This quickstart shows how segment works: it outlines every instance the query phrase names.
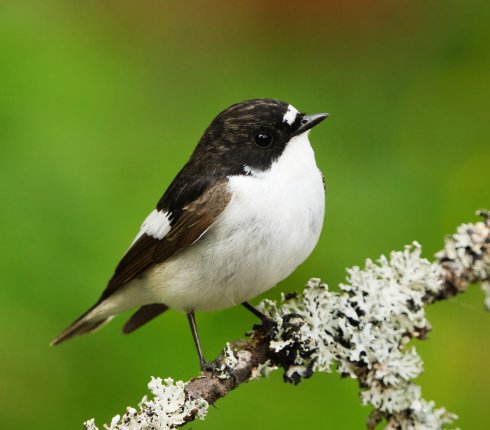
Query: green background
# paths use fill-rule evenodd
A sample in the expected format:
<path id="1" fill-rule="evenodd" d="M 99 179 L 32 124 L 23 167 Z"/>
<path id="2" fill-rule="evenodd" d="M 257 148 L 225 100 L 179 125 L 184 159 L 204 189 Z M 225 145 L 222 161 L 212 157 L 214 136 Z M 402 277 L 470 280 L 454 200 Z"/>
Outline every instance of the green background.
<path id="1" fill-rule="evenodd" d="M 320 243 L 304 265 L 264 297 L 277 298 L 280 292 L 300 289 L 309 277 L 320 277 L 333 287 L 345 278 L 345 268 L 418 240 L 428 258 L 442 246 L 443 237 L 462 222 L 475 220 L 474 210 L 490 206 L 489 168 L 490 164 L 490 7 L 488 1 L 311 1 L 195 1 L 169 5 L 163 1 L 3 1 L 0 6 L 0 288 L 0 429 L 75 429 L 86 419 L 95 417 L 100 425 L 142 398 L 150 375 L 187 380 L 197 374 L 197 359 L 185 316 L 172 311 L 129 337 L 119 335 L 124 318 L 119 318 L 98 333 L 49 349 L 50 339 L 95 301 L 143 220 L 188 157 L 200 135 L 215 114 L 234 102 L 255 97 L 280 98 L 307 112 L 329 111 L 332 117 L 312 132 L 313 145 L 328 185 L 326 220 Z M 425 396 L 459 415 L 462 429 L 488 429 L 490 389 L 490 315 L 484 313 L 480 289 L 475 285 L 465 295 L 427 309 L 433 328 L 428 342 L 415 342 L 425 362 L 425 372 L 419 379 Z M 356 382 L 321 373 L 297 387 L 284 384 L 278 371 L 268 379 L 246 384 L 210 409 L 206 422 L 191 424 L 195 429 L 363 428 L 369 409 L 360 406 Z M 197 316 L 206 355 L 215 357 L 226 341 L 240 337 L 256 321 L 246 310 L 236 308 Z"/>

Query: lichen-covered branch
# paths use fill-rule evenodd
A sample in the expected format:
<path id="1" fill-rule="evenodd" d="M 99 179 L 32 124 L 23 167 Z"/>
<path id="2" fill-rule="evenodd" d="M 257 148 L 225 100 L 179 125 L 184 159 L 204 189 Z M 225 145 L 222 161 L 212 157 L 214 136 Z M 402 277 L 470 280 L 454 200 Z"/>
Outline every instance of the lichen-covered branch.
<path id="1" fill-rule="evenodd" d="M 472 224 L 463 224 L 459 226 L 456 233 L 446 238 L 444 248 L 436 254 L 437 261 L 443 270 L 444 287 L 437 296 L 432 296 L 426 299 L 429 304 L 431 300 L 439 300 L 444 299 L 465 291 L 468 285 L 472 283 L 482 283 L 482 289 L 486 293 L 485 306 L 490 311 L 490 295 L 489 286 L 490 278 L 489 274 L 490 260 L 490 213 L 485 210 L 479 210 L 476 215 L 483 217 L 483 221 Z"/>
<path id="2" fill-rule="evenodd" d="M 412 381 L 422 372 L 422 360 L 410 342 L 411 338 L 424 339 L 431 326 L 425 317 L 425 305 L 448 298 L 465 291 L 469 284 L 480 282 L 486 294 L 486 305 L 490 308 L 490 215 L 480 210 L 483 221 L 461 225 L 454 234 L 446 238 L 444 249 L 437 253 L 434 263 L 421 257 L 421 246 L 415 243 L 376 261 L 367 260 L 364 268 L 355 267 L 348 269 L 347 283 L 339 285 L 341 292 L 334 292 L 318 279 L 311 279 L 302 293 L 283 295 L 279 301 L 264 300 L 260 307 L 271 319 L 270 325 L 254 327 L 248 340 L 239 340 L 228 344 L 216 362 L 217 368 L 213 373 L 206 371 L 196 378 L 186 383 L 154 378 L 148 385 L 153 395 L 150 400 L 145 396 L 137 409 L 129 408 L 123 417 L 116 416 L 105 428 L 113 430 L 160 429 L 177 428 L 196 418 L 204 418 L 209 406 L 244 382 L 261 377 L 278 368 L 284 369 L 284 381 L 297 384 L 317 372 L 335 372 L 358 380 L 363 404 L 372 406 L 373 410 L 367 422 L 368 429 L 374 429 L 385 419 L 387 429 L 442 429 L 454 421 L 456 416 L 422 397 L 421 388 Z M 84 424 L 87 430 L 97 429 L 92 419 Z"/>

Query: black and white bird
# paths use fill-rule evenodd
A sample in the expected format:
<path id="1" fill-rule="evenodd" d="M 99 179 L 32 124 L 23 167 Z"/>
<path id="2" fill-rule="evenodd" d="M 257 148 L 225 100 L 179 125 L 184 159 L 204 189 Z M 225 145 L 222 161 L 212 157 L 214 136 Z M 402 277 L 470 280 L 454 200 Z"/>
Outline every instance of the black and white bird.
<path id="1" fill-rule="evenodd" d="M 140 307 L 124 326 L 123 332 L 128 334 L 170 308 L 184 312 L 188 317 L 202 369 L 206 364 L 200 345 L 194 317 L 195 312 L 221 309 L 241 304 L 261 318 L 265 317 L 249 304 L 249 300 L 271 288 L 291 274 L 310 254 L 318 241 L 323 224 L 325 200 L 323 177 L 317 165 L 308 137 L 310 129 L 325 119 L 327 114 L 305 115 L 287 103 L 272 99 L 255 99 L 235 104 L 220 113 L 205 131 L 189 160 L 178 174 L 154 209 L 145 220 L 132 244 L 117 266 L 115 272 L 97 303 L 52 341 L 53 346 L 74 336 L 92 332 L 120 313 L 132 308 Z"/>

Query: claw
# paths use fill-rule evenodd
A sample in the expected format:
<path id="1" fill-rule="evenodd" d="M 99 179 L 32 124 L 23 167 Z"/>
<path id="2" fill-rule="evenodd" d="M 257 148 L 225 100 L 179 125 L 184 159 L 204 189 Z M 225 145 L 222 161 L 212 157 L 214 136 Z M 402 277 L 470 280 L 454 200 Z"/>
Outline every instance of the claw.
<path id="1" fill-rule="evenodd" d="M 263 319 L 261 324 L 259 325 L 259 329 L 263 331 L 267 336 L 272 337 L 277 330 L 277 323 L 271 318 L 267 317 Z"/>
<path id="2" fill-rule="evenodd" d="M 203 361 L 200 363 L 201 371 L 204 372 L 206 371 L 209 372 L 214 376 L 218 367 L 218 363 L 217 365 L 216 361 L 206 362 L 207 361 Z"/>

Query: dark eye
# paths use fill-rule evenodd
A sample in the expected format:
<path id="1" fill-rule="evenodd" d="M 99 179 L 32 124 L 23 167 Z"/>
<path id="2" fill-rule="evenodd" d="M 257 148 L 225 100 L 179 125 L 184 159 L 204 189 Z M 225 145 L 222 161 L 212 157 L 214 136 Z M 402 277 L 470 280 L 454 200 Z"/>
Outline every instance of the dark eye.
<path id="1" fill-rule="evenodd" d="M 269 134 L 264 132 L 260 132 L 262 133 L 257 134 L 254 139 L 256 144 L 260 147 L 264 148 L 269 147 L 272 143 L 272 136 Z"/>

